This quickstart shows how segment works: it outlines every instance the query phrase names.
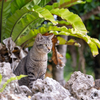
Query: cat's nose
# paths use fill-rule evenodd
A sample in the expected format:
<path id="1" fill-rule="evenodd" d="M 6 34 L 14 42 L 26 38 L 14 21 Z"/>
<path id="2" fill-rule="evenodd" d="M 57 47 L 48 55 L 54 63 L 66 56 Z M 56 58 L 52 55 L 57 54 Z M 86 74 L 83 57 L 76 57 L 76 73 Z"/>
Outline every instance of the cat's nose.
<path id="1" fill-rule="evenodd" d="M 50 46 L 49 48 L 48 46 L 48 50 L 51 50 Z"/>

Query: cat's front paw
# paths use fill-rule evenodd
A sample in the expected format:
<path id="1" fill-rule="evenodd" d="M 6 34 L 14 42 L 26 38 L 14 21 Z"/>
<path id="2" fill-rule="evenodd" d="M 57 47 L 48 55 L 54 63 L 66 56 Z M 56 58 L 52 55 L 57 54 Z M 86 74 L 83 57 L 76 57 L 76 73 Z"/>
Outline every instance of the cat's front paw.
<path id="1" fill-rule="evenodd" d="M 27 86 L 23 85 L 21 86 L 20 87 L 21 91 L 25 93 L 27 96 L 32 96 L 33 94 L 31 90 L 31 88 L 30 90 Z"/>

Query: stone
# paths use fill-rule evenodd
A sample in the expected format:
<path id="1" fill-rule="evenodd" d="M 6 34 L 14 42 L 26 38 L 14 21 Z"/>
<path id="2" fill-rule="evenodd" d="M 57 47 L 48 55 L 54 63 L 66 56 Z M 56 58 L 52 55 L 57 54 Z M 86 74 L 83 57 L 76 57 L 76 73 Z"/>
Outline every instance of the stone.
<path id="1" fill-rule="evenodd" d="M 43 80 L 39 79 L 33 82 L 32 92 L 35 94 L 32 96 L 32 100 L 72 100 L 70 98 L 70 94 L 68 90 L 67 90 L 63 87 L 56 81 L 51 78 L 47 77 Z"/>
<path id="2" fill-rule="evenodd" d="M 24 86 L 19 86 L 18 83 L 18 82 L 19 81 L 15 80 L 13 81 L 6 85 L 6 86 L 3 92 L 0 93 L 0 100 L 30 100 L 30 98 L 29 98 L 25 95 L 30 95 L 32 93 L 30 89 L 29 91 L 28 87 L 25 88 L 25 86 L 23 87 Z M 0 90 L 2 88 L 4 83 L 9 79 L 12 77 L 16 77 L 13 73 L 11 69 L 11 67 L 10 63 L 2 62 L 4 63 L 0 63 L 0 73 L 2 76 L 2 81 L 0 85 Z M 24 92 L 27 91 L 26 93 Z"/>
<path id="3" fill-rule="evenodd" d="M 51 78 L 47 77 L 43 80 L 41 79 L 37 79 L 37 80 L 33 82 L 33 86 L 31 91 L 27 86 L 21 85 L 23 86 L 20 86 L 18 85 L 18 81 L 16 80 L 11 82 L 5 87 L 4 91 L 0 93 L 0 100 L 100 100 L 100 90 L 98 90 L 95 88 L 94 87 L 94 80 L 92 76 L 84 74 L 79 71 L 78 72 L 74 72 L 71 76 L 71 77 L 67 83 L 66 82 L 65 88 L 58 83 L 58 82 Z M 11 64 L 9 63 L 4 62 L 0 63 L 0 73 L 2 76 L 2 81 L 0 85 L 0 89 L 1 89 L 3 85 L 6 81 L 12 77 L 16 77 L 13 73 L 11 69 Z"/>
<path id="4" fill-rule="evenodd" d="M 68 89 L 71 94 L 71 96 L 72 96 L 78 100 L 100 100 L 100 90 L 98 90 L 92 87 L 94 87 L 94 80 L 92 76 L 91 75 L 87 75 L 82 73 L 79 71 L 78 72 L 74 72 L 71 76 L 71 77 L 67 83 L 66 82 L 65 89 L 66 87 L 67 91 Z"/>

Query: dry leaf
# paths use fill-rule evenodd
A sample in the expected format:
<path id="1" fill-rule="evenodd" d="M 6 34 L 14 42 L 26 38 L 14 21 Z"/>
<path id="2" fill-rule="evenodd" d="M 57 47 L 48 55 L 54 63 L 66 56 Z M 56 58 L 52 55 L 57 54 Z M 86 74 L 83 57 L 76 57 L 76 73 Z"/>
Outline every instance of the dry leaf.
<path id="1" fill-rule="evenodd" d="M 62 60 L 63 56 L 58 52 L 55 46 L 56 46 L 57 43 L 58 45 L 58 40 L 56 36 L 54 34 L 54 37 L 52 39 L 53 46 L 52 49 L 53 54 L 52 55 L 52 60 L 57 66 L 57 67 L 61 66 L 59 67 L 64 67 L 65 65 Z M 54 33 L 47 33 L 43 34 L 43 36 L 53 35 L 52 34 Z"/>
<path id="2" fill-rule="evenodd" d="M 64 57 L 57 51 L 57 50 L 55 46 L 57 42 L 58 41 L 56 36 L 54 36 L 52 40 L 53 44 L 52 51 L 53 52 L 52 57 L 53 62 L 59 67 L 60 65 L 60 67 L 64 67 L 64 65 L 65 65 L 61 59 L 62 58 Z"/>
<path id="3" fill-rule="evenodd" d="M 3 39 L 3 43 L 7 46 L 6 47 L 8 51 L 10 55 L 11 53 L 14 49 L 14 48 L 16 45 L 13 41 L 11 37 L 9 38 L 8 38 L 4 40 Z"/>
<path id="4" fill-rule="evenodd" d="M 25 53 L 23 49 L 22 51 L 22 48 L 18 46 L 16 46 L 16 45 L 13 41 L 11 37 L 9 38 L 8 38 L 4 40 L 3 39 L 3 43 L 6 45 L 2 45 L 0 42 L 0 62 L 8 62 L 12 64 L 12 70 L 14 70 L 18 64 L 21 59 L 27 55 L 26 51 Z"/>

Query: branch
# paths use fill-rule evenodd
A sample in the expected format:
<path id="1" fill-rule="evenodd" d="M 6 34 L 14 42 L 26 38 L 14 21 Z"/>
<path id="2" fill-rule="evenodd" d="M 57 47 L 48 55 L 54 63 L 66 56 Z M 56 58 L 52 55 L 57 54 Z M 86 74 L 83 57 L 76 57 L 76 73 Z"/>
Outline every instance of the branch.
<path id="1" fill-rule="evenodd" d="M 91 11 L 82 16 L 81 17 L 81 18 L 83 21 L 88 19 L 92 16 L 90 15 L 96 15 L 100 13 L 100 6 L 97 7 Z"/>

